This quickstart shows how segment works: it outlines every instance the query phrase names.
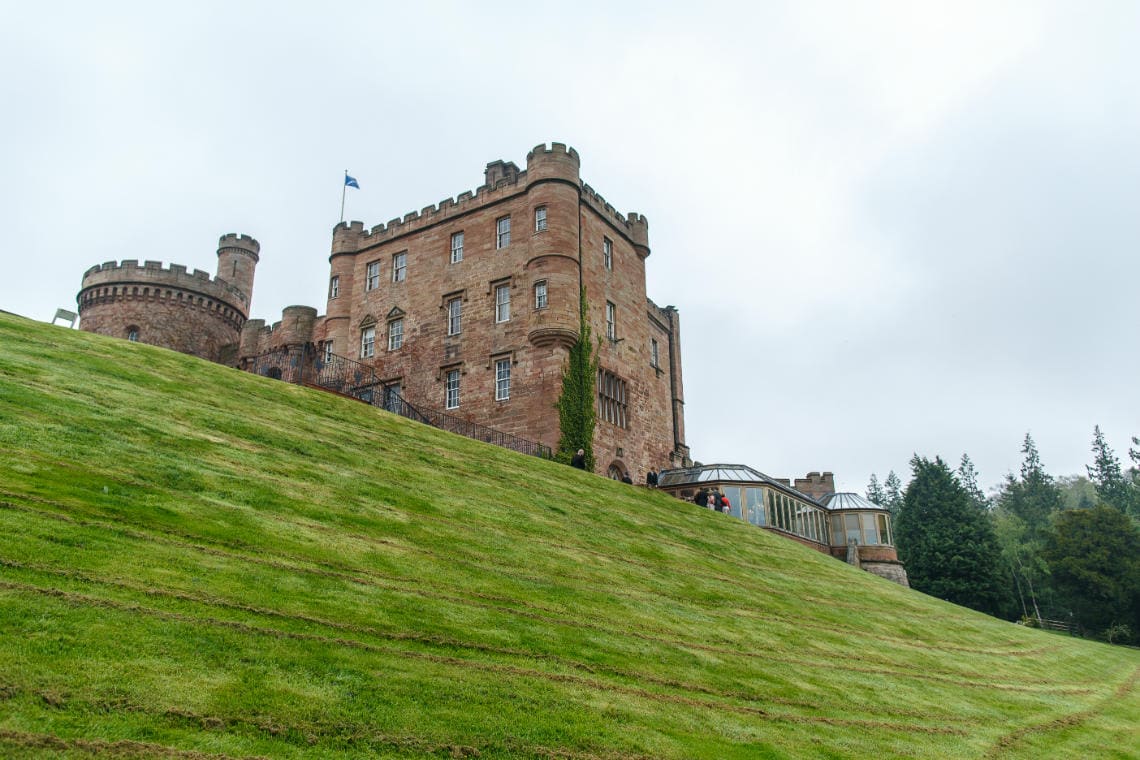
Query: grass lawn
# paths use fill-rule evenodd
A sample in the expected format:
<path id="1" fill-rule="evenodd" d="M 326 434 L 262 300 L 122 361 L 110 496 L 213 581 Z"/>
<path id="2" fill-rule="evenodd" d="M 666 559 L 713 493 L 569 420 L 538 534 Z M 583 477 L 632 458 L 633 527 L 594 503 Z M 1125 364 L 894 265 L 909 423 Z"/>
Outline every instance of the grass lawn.
<path id="1" fill-rule="evenodd" d="M 344 398 L 257 377 L 151 347 L 0 315 L 0 757 L 29 757 L 627 758 L 1140 757 L 1140 652 L 1014 626 L 910 591 L 761 530 L 665 496 L 442 432 Z"/>

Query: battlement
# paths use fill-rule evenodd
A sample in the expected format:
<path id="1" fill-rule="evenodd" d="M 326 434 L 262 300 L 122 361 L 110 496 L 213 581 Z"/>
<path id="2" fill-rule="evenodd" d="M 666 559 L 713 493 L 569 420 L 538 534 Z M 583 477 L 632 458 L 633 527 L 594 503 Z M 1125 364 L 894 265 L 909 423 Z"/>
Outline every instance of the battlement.
<path id="1" fill-rule="evenodd" d="M 581 186 L 583 200 L 596 211 L 625 233 L 637 244 L 648 246 L 648 219 L 643 215 L 633 211 L 624 216 L 584 181 Z"/>
<path id="2" fill-rule="evenodd" d="M 348 242 L 343 240 L 346 235 L 353 238 L 351 247 L 343 250 L 355 250 L 372 246 L 490 204 L 526 188 L 527 171 L 520 171 L 510 176 L 497 176 L 494 187 L 485 184 L 472 191 L 465 191 L 453 198 L 445 198 L 437 203 L 392 219 L 385 223 L 379 224 L 366 231 L 362 221 L 340 222 L 334 229 L 334 241 Z"/>
<path id="3" fill-rule="evenodd" d="M 218 249 L 220 253 L 223 249 L 238 249 L 248 253 L 252 256 L 255 261 L 259 261 L 260 244 L 257 240 L 250 236 L 244 234 L 228 233 L 219 237 Z"/>
<path id="4" fill-rule="evenodd" d="M 355 220 L 337 224 L 333 233 L 334 240 L 333 253 L 355 252 L 424 228 L 490 204 L 526 189 L 528 184 L 541 180 L 557 179 L 570 182 L 578 186 L 584 201 L 637 244 L 648 248 L 648 222 L 645 216 L 635 212 L 623 215 L 587 184 L 579 180 L 580 157 L 576 150 L 563 143 L 552 142 L 548 148 L 545 143 L 535 146 L 527 155 L 527 170 L 521 170 L 512 162 L 498 160 L 488 163 L 485 170 L 485 183 L 472 191 L 465 191 L 452 198 L 448 198 L 365 230 L 363 222 Z"/>
<path id="5" fill-rule="evenodd" d="M 580 158 L 578 152 L 572 147 L 568 147 L 565 143 L 552 142 L 548 149 L 545 143 L 535 146 L 527 155 L 528 168 L 534 160 L 544 157 L 558 157 L 565 156 L 580 165 Z"/>
<path id="6" fill-rule="evenodd" d="M 199 269 L 190 272 L 185 265 L 171 264 L 166 269 L 160 261 L 147 260 L 141 266 L 137 260 L 124 260 L 120 262 L 111 261 L 89 268 L 84 274 L 82 280 L 82 290 L 103 286 L 129 283 L 189 290 L 214 299 L 228 303 L 243 314 L 247 313 L 249 298 L 247 294 L 221 277 L 212 277 L 210 273 Z"/>

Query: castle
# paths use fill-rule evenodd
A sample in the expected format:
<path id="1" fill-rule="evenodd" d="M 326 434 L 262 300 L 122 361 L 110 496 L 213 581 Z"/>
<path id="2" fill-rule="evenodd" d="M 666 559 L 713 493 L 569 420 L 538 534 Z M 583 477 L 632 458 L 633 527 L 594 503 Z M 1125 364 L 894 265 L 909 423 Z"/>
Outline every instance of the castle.
<path id="1" fill-rule="evenodd" d="M 248 236 L 224 235 L 219 242 L 217 276 L 153 262 L 112 262 L 86 271 L 78 298 L 82 329 L 159 345 L 232 366 L 250 366 L 258 356 L 303 346 L 318 361 L 346 357 L 370 365 L 386 390 L 408 401 L 554 447 L 560 434 L 556 404 L 567 352 L 578 339 L 581 295 L 585 293 L 592 336 L 598 337 L 597 416 L 593 445 L 598 471 L 611 477 L 643 478 L 646 471 L 690 464 L 684 429 L 679 315 L 674 307 L 659 307 L 646 296 L 645 263 L 650 254 L 647 219 L 637 213 L 620 214 L 580 177 L 578 152 L 560 143 L 538 146 L 528 154 L 525 169 L 502 159 L 487 165 L 481 187 L 366 230 L 361 222 L 339 223 L 333 232 L 326 312 L 307 306 L 288 306 L 277 324 L 247 317 L 260 245 Z"/>

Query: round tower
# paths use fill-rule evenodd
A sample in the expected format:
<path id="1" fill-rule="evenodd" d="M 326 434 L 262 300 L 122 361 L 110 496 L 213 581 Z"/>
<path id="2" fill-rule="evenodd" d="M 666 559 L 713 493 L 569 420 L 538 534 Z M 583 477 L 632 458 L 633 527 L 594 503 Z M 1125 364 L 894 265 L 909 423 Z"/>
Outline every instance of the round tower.
<path id="1" fill-rule="evenodd" d="M 219 250 L 219 276 L 212 279 L 208 272 L 176 264 L 165 267 L 162 262 L 148 260 L 140 264 L 137 260 L 113 261 L 92 267 L 83 276 L 82 287 L 77 297 L 83 330 L 150 344 L 194 355 L 207 360 L 229 364 L 238 346 L 241 331 L 249 313 L 249 302 L 259 245 L 252 237 L 232 235 L 221 236 Z"/>
<path id="2" fill-rule="evenodd" d="M 316 308 L 300 305 L 293 305 L 284 308 L 280 328 L 282 332 L 280 338 L 275 342 L 289 346 L 303 345 L 312 341 L 314 327 L 318 314 Z"/>
<path id="3" fill-rule="evenodd" d="M 577 188 L 580 183 L 580 159 L 576 150 L 562 143 L 552 142 L 549 149 L 544 143 L 536 146 L 527 154 L 527 184 L 534 184 L 537 180 L 554 179 L 560 179 L 568 182 Z"/>
<path id="4" fill-rule="evenodd" d="M 244 294 L 245 317 L 248 317 L 256 266 L 259 260 L 259 242 L 250 236 L 229 233 L 220 237 L 217 253 L 218 258 L 217 277 Z"/>
<path id="5" fill-rule="evenodd" d="M 528 341 L 536 347 L 552 346 L 567 349 L 579 339 L 579 297 L 580 291 L 578 221 L 580 202 L 579 161 L 577 152 L 561 143 L 553 143 L 549 149 L 544 145 L 537 146 L 527 155 L 527 203 L 534 208 L 546 208 L 547 229 L 533 235 L 529 242 L 529 257 L 525 269 L 527 285 L 536 291 L 534 298 L 542 300 L 543 306 L 528 311 Z"/>
<path id="6" fill-rule="evenodd" d="M 363 223 L 359 221 L 349 223 L 341 222 L 334 229 L 330 261 L 330 273 L 327 296 L 325 340 L 332 345 L 333 354 L 350 355 L 349 324 L 354 287 L 356 258 L 364 234 Z"/>

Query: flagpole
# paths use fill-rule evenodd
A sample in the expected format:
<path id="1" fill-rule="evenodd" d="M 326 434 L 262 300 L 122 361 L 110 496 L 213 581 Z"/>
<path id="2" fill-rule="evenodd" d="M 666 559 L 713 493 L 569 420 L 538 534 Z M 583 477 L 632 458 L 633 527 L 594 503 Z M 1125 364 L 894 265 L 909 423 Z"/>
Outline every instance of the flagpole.
<path id="1" fill-rule="evenodd" d="M 345 171 L 345 178 L 344 182 L 342 186 L 342 204 L 340 218 L 340 222 L 343 223 L 344 221 L 344 215 L 345 199 L 347 187 L 347 168 Z"/>

